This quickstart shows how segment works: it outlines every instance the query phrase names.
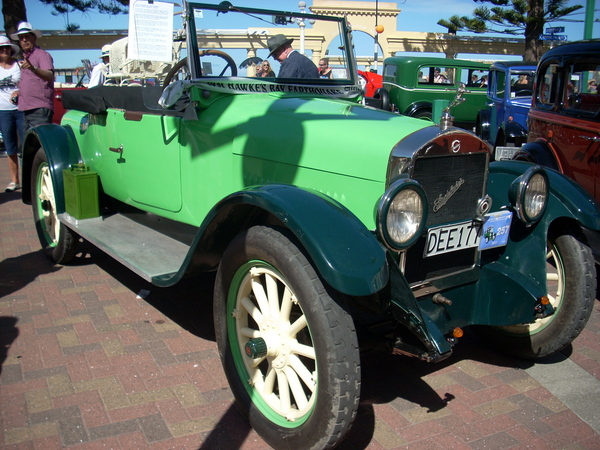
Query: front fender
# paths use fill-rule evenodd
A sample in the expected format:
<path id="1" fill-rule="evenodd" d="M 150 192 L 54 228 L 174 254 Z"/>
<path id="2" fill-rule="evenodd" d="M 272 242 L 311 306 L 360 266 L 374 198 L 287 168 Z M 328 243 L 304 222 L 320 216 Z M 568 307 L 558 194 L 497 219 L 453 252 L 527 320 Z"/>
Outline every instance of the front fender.
<path id="1" fill-rule="evenodd" d="M 22 201 L 27 204 L 31 204 L 31 174 L 33 159 L 39 148 L 43 147 L 46 153 L 56 197 L 57 212 L 62 213 L 65 209 L 62 170 L 69 168 L 71 164 L 76 164 L 81 161 L 79 149 L 72 130 L 55 124 L 45 124 L 33 128 L 27 132 L 24 142 L 22 165 Z"/>
<path id="2" fill-rule="evenodd" d="M 549 195 L 548 204 L 544 214 L 540 221 L 528 227 L 514 216 L 507 246 L 503 250 L 502 256 L 497 262 L 502 265 L 515 270 L 519 273 L 526 273 L 531 280 L 541 288 L 545 290 L 546 277 L 546 247 L 549 230 L 555 226 L 565 228 L 563 232 L 574 225 L 596 231 L 600 230 L 600 213 L 597 202 L 578 185 L 567 177 L 553 170 L 546 169 L 549 180 Z M 488 183 L 488 194 L 493 198 L 493 209 L 497 210 L 510 205 L 508 194 L 508 188 L 513 181 L 531 167 L 530 163 L 515 161 L 501 161 L 490 164 Z"/>
<path id="3" fill-rule="evenodd" d="M 546 168 L 549 179 L 550 196 L 547 209 L 541 221 L 548 224 L 560 217 L 567 217 L 575 220 L 583 226 L 592 230 L 600 230 L 600 204 L 575 182 L 559 172 Z M 530 163 L 518 161 L 499 161 L 490 164 L 488 184 L 488 192 L 493 198 L 495 210 L 502 205 L 508 205 L 508 187 L 513 180 L 531 167 Z"/>
<path id="4" fill-rule="evenodd" d="M 213 265 L 236 234 L 254 225 L 274 222 L 266 220 L 268 216 L 276 217 L 280 223 L 292 232 L 314 263 L 319 274 L 335 289 L 347 295 L 358 296 L 370 295 L 382 289 L 388 282 L 389 272 L 385 251 L 376 238 L 357 217 L 341 204 L 322 194 L 287 185 L 269 185 L 250 188 L 230 195 L 218 203 L 206 217 L 192 246 L 193 256 L 188 255 L 188 263 Z M 188 274 L 192 271 L 191 265 L 187 270 Z"/>
<path id="5" fill-rule="evenodd" d="M 490 126 L 491 128 L 490 119 L 490 115 L 488 109 L 481 109 L 478 114 L 476 122 L 476 133 L 482 140 L 486 141 L 490 141 Z"/>
<path id="6" fill-rule="evenodd" d="M 555 170 L 558 170 L 558 165 L 552 151 L 546 143 L 542 141 L 534 141 L 536 142 L 531 142 L 524 145 L 516 152 L 513 158 L 522 161 L 526 161 L 536 163 Z"/>
<path id="7" fill-rule="evenodd" d="M 516 122 L 512 121 L 510 122 L 503 122 L 501 125 L 504 135 L 507 139 L 510 138 L 526 138 L 528 134 L 527 130 L 520 124 Z"/>

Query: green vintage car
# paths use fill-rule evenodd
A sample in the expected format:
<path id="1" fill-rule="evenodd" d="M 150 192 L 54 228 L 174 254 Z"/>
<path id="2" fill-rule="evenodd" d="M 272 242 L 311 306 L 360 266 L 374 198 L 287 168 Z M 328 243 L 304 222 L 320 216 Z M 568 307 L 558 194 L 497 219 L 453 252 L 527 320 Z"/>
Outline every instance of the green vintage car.
<path id="1" fill-rule="evenodd" d="M 592 310 L 596 285 L 595 265 L 582 230 L 600 231 L 600 216 L 595 201 L 573 182 L 558 173 L 527 162 L 507 161 L 490 163 L 489 147 L 473 133 L 451 126 L 447 116 L 441 126 L 363 105 L 349 25 L 346 18 L 236 7 L 184 2 L 183 26 L 188 56 L 172 68 L 160 85 L 101 87 L 64 94 L 65 114 L 60 125 L 42 125 L 28 132 L 23 153 L 23 201 L 31 203 L 41 244 L 55 263 L 65 264 L 74 259 L 81 238 L 92 243 L 156 286 L 167 287 L 205 272 L 216 271 L 213 302 L 217 345 L 232 391 L 252 427 L 274 448 L 332 448 L 343 440 L 356 417 L 361 389 L 361 347 L 377 342 L 394 353 L 434 363 L 449 358 L 465 327 L 472 326 L 497 349 L 521 358 L 538 358 L 560 351 L 579 335 Z M 252 69 L 288 36 L 315 61 L 328 52 L 334 78 L 255 78 Z M 281 64 L 271 60 L 276 75 Z"/>
<path id="2" fill-rule="evenodd" d="M 475 127 L 478 111 L 484 108 L 487 97 L 487 83 L 489 64 L 466 60 L 431 57 L 396 56 L 385 59 L 383 73 L 383 87 L 389 92 L 390 102 L 397 111 L 408 116 L 431 120 L 434 110 L 434 104 L 436 100 L 452 101 L 458 87 L 463 83 L 467 89 L 463 97 L 466 101 L 456 106 L 452 112 L 455 125 L 471 130 Z M 439 116 L 433 121 L 438 122 Z"/>

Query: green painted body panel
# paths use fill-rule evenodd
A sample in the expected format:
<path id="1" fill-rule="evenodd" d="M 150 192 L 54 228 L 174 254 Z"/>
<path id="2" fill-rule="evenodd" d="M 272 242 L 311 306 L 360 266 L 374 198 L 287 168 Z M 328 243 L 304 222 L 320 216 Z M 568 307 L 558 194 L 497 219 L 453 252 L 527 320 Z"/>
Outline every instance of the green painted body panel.
<path id="1" fill-rule="evenodd" d="M 396 107 L 401 114 L 409 114 L 413 111 L 422 107 L 432 109 L 434 100 L 445 100 L 452 101 L 456 95 L 456 90 L 461 79 L 467 79 L 469 69 L 483 71 L 488 71 L 489 64 L 480 63 L 466 60 L 438 58 L 432 57 L 407 57 L 387 57 L 384 62 L 383 84 L 390 94 L 390 100 Z M 468 92 L 462 96 L 467 100 L 452 109 L 452 115 L 457 123 L 475 123 L 478 110 L 484 108 L 487 97 L 487 87 L 477 87 L 467 86 Z M 419 83 L 419 72 L 422 72 L 424 67 L 432 67 L 439 66 L 446 68 L 452 68 L 456 70 L 455 79 L 452 84 L 437 84 Z"/>
<path id="2" fill-rule="evenodd" d="M 138 120 L 126 120 L 124 111 L 111 109 L 105 114 L 89 114 L 73 111 L 68 113 L 63 119 L 63 125 L 71 126 L 78 142 L 83 161 L 100 174 L 100 180 L 105 193 L 121 201 L 140 207 L 147 206 L 159 211 L 177 212 L 182 208 L 181 192 L 180 145 L 177 137 L 181 119 L 177 117 L 145 114 Z M 81 127 L 82 122 L 87 126 Z"/>
<path id="3" fill-rule="evenodd" d="M 63 124 L 78 130 L 82 121 L 88 123 L 85 132 L 75 132 L 84 162 L 99 173 L 103 189 L 109 195 L 131 205 L 182 222 L 197 226 L 218 201 L 231 193 L 251 186 L 273 183 L 292 185 L 321 192 L 338 201 L 348 208 L 370 229 L 374 228 L 374 209 L 385 188 L 385 175 L 391 150 L 401 137 L 429 125 L 421 121 L 365 107 L 346 101 L 309 97 L 294 97 L 282 94 L 217 95 L 215 100 L 197 111 L 198 121 L 154 114 L 143 114 L 140 120 L 126 120 L 123 111 L 110 109 L 106 116 L 70 111 L 63 119 Z M 351 127 L 354 133 L 345 135 L 334 131 Z M 402 130 L 402 135 L 388 132 L 390 128 Z M 123 146 L 122 154 L 109 150 Z"/>

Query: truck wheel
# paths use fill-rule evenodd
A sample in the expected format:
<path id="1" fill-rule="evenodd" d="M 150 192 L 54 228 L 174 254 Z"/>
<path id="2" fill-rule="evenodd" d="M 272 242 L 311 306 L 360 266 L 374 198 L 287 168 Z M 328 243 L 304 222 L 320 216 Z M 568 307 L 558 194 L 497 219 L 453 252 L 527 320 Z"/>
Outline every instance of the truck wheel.
<path id="1" fill-rule="evenodd" d="M 57 263 L 64 264 L 72 260 L 77 253 L 79 242 L 79 235 L 61 223 L 58 219 L 56 208 L 55 192 L 47 159 L 44 149 L 40 148 L 34 158 L 32 166 L 31 181 L 33 214 L 36 226 L 36 230 L 42 247 L 47 255 Z"/>
<path id="2" fill-rule="evenodd" d="M 227 248 L 217 273 L 214 297 L 214 315 L 216 338 L 223 366 L 232 390 L 243 413 L 260 436 L 274 448 L 315 449 L 332 448 L 340 442 L 351 427 L 358 407 L 360 391 L 360 367 L 358 345 L 352 317 L 330 297 L 311 264 L 295 244 L 280 230 L 263 226 L 256 226 L 237 236 Z"/>
<path id="3" fill-rule="evenodd" d="M 550 237 L 547 248 L 547 276 L 548 296 L 552 305 L 556 310 L 553 315 L 530 324 L 500 327 L 481 327 L 490 344 L 506 354 L 520 358 L 531 359 L 547 356 L 562 350 L 578 336 L 587 322 L 593 309 L 596 290 L 596 272 L 591 248 L 570 234 L 562 234 L 555 237 Z"/>

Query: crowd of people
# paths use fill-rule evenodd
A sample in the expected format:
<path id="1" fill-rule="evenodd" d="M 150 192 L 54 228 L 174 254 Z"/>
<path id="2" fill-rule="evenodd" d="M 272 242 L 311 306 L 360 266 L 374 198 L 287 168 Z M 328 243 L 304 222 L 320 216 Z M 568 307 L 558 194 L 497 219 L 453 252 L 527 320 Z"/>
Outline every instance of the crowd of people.
<path id="1" fill-rule="evenodd" d="M 41 31 L 33 28 L 29 22 L 21 22 L 18 26 L 16 32 L 10 35 L 11 40 L 19 42 L 19 46 L 11 42 L 7 36 L 0 36 L 0 132 L 2 133 L 11 177 L 11 181 L 4 191 L 11 192 L 20 189 L 18 162 L 18 156 L 25 132 L 35 126 L 52 122 L 54 89 L 54 69 L 52 56 L 38 45 L 37 40 L 42 37 Z"/>

